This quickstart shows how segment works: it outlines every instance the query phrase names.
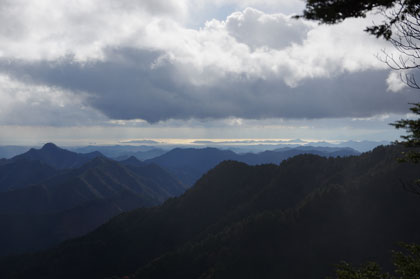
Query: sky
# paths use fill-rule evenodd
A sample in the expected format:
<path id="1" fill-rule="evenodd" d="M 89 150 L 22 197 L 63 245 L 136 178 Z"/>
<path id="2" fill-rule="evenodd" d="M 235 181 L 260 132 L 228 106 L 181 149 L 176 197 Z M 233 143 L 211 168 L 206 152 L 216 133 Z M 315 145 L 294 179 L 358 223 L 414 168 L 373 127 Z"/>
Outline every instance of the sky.
<path id="1" fill-rule="evenodd" d="M 65 145 L 110 144 L 156 139 L 297 139 L 338 141 L 351 140 L 396 140 L 403 131 L 396 130 L 388 124 L 400 119 L 409 117 L 409 103 L 418 101 L 418 93 L 406 87 L 399 79 L 400 73 L 391 71 L 381 59 L 385 53 L 398 55 L 387 42 L 368 35 L 362 30 L 374 22 L 381 22 L 380 16 L 374 13 L 363 19 L 349 19 L 338 25 L 323 25 L 292 17 L 302 12 L 305 2 L 298 0 L 94 0 L 73 1 L 61 0 L 0 0 L 0 145 L 34 145 L 51 141 Z"/>

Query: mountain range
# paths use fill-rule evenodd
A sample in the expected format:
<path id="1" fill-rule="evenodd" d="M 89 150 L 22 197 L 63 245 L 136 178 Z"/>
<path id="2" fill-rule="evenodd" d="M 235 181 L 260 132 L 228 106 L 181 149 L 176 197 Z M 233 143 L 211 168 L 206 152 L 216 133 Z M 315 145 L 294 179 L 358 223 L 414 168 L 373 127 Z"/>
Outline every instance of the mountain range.
<path id="1" fill-rule="evenodd" d="M 137 209 L 117 216 L 87 235 L 67 241 L 54 248 L 30 255 L 10 257 L 0 260 L 0 278 L 184 278 L 322 278 L 332 273 L 336 264 L 343 260 L 358 263 L 374 259 L 389 268 L 388 253 L 400 241 L 420 243 L 420 198 L 405 189 L 418 177 L 420 170 L 418 165 L 396 162 L 403 149 L 398 146 L 379 147 L 360 156 L 340 157 L 321 157 L 317 155 L 303 154 L 285 160 L 279 165 L 270 164 L 253 166 L 233 161 L 224 161 L 201 177 L 195 184 L 180 197 L 169 199 L 160 206 Z"/>
<path id="2" fill-rule="evenodd" d="M 98 151 L 83 154 L 73 152 L 60 148 L 52 143 L 47 143 L 40 149 L 32 148 L 28 151 L 22 154 L 15 156 L 9 160 L 14 162 L 26 160 L 27 161 L 39 161 L 57 169 L 67 169 L 79 167 L 86 163 L 94 158 L 104 156 Z"/>
<path id="3" fill-rule="evenodd" d="M 97 151 L 101 153 L 110 158 L 113 158 L 117 160 L 123 160 L 133 156 L 140 160 L 145 160 L 153 158 L 161 155 L 167 152 L 168 148 L 163 149 L 158 147 L 141 145 L 137 146 L 129 145 L 119 145 L 99 146 L 91 145 L 89 146 L 72 148 L 68 148 L 72 151 L 82 153 L 89 153 Z"/>
<path id="4" fill-rule="evenodd" d="M 325 147 L 320 147 L 303 146 L 293 148 L 285 147 L 270 151 L 266 151 L 257 153 L 252 153 L 238 154 L 229 150 L 223 150 L 215 148 L 204 148 L 200 149 L 194 148 L 176 148 L 162 155 L 145 161 L 146 162 L 157 164 L 171 172 L 185 184 L 191 186 L 204 174 L 219 163 L 226 160 L 233 160 L 251 165 L 266 164 L 270 163 L 277 164 L 288 158 L 301 154 L 314 154 L 326 157 L 351 156 L 359 155 L 360 153 L 353 149 L 349 148 Z"/>
<path id="5" fill-rule="evenodd" d="M 86 154 L 80 154 L 68 151 L 49 143 L 45 145 L 40 149 L 34 149 L 5 161 L 0 166 L 0 225 L 2 229 L 0 233 L 0 255 L 36 250 L 48 247 L 66 239 L 87 233 L 105 222 L 117 214 L 140 207 L 148 207 L 160 204 L 167 199 L 182 194 L 185 190 L 185 186 L 165 170 L 156 165 L 143 163 L 134 158 L 119 162 L 106 158 L 98 152 Z"/>
<path id="6" fill-rule="evenodd" d="M 80 153 L 86 153 L 98 151 L 108 157 L 116 159 L 124 159 L 130 156 L 134 156 L 140 160 L 147 160 L 161 155 L 173 149 L 178 148 L 186 149 L 189 148 L 201 149 L 207 147 L 211 147 L 226 150 L 230 150 L 236 153 L 256 153 L 283 148 L 308 147 L 306 146 L 317 147 L 346 148 L 352 148 L 359 152 L 367 152 L 378 146 L 391 144 L 389 141 L 355 141 L 351 140 L 338 143 L 333 143 L 322 141 L 312 141 L 297 139 L 284 141 L 266 140 L 249 140 L 227 141 L 196 140 L 189 145 L 178 145 L 164 144 L 154 141 L 130 141 L 131 145 L 92 145 L 80 147 L 65 147 L 69 150 Z M 0 147 L 0 158 L 2 158 L 2 146 Z M 7 146 L 3 148 L 7 152 Z M 13 148 L 9 153 L 12 154 Z"/>
<path id="7" fill-rule="evenodd" d="M 45 145 L 40 149 L 31 149 L 26 153 L 16 156 L 9 160 L 4 159 L 0 160 L 0 166 L 6 162 L 27 160 L 28 161 L 39 161 L 58 170 L 78 167 L 95 157 L 104 155 L 100 152 L 104 152 L 106 156 L 114 158 L 119 161 L 127 160 L 130 156 L 149 163 L 154 163 L 167 170 L 179 179 L 184 185 L 191 186 L 204 174 L 219 163 L 225 160 L 233 160 L 253 165 L 271 163 L 278 164 L 285 159 L 299 154 L 308 153 L 329 157 L 357 155 L 361 153 L 351 148 L 345 147 L 302 146 L 292 147 L 283 147 L 271 150 L 255 153 L 245 153 L 241 154 L 228 150 L 224 150 L 216 148 L 177 148 L 167 151 L 163 149 L 146 146 L 90 146 L 73 149 L 84 153 L 77 153 L 60 148 L 51 143 Z M 34 166 L 26 176 L 19 178 L 25 181 L 12 181 L 19 177 L 15 175 L 8 175 L 8 178 L 3 178 L 0 170 L 0 181 L 4 181 L 0 186 L 0 191 L 14 188 L 18 188 L 28 182 L 36 183 L 49 176 L 48 171 L 41 166 Z M 60 156 L 52 156 L 49 152 L 60 153 Z M 29 172 L 29 167 L 24 170 Z M 56 158 L 61 158 L 55 162 Z M 6 173 L 13 173 L 13 171 Z"/>

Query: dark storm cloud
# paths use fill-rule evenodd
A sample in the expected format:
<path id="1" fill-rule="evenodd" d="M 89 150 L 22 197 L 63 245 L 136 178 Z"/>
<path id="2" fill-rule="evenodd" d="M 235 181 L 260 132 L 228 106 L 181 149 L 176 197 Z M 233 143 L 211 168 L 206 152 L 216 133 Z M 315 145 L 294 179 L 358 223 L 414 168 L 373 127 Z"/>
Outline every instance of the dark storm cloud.
<path id="1" fill-rule="evenodd" d="M 306 119 L 349 117 L 366 117 L 386 113 L 406 113 L 408 107 L 407 103 L 414 101 L 415 95 L 407 89 L 396 93 L 388 92 L 386 82 L 388 71 L 368 71 L 353 73 L 345 73 L 329 78 L 305 79 L 295 88 L 288 87 L 281 78 L 273 76 L 265 79 L 248 77 L 235 74 L 227 74 L 213 83 L 204 85 L 193 85 L 184 74 L 182 67 L 168 62 L 151 67 L 162 53 L 158 52 L 125 48 L 108 50 L 106 62 L 76 63 L 71 57 L 55 62 L 45 62 L 1 61 L 0 70 L 26 83 L 41 84 L 57 87 L 81 94 L 88 93 L 87 104 L 100 111 L 112 119 L 143 119 L 151 122 L 155 122 L 169 119 L 212 118 L 238 117 L 247 119 L 282 118 Z"/>

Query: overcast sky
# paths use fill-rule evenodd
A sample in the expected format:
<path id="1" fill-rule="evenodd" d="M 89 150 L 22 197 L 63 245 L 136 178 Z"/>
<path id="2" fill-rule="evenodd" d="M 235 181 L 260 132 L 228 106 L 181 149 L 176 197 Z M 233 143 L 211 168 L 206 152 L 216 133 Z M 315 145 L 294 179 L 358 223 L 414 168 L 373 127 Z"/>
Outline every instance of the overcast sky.
<path id="1" fill-rule="evenodd" d="M 304 2 L 297 0 L 89 0 L 78 1 L 57 0 L 0 0 L 0 144 L 38 144 L 48 141 L 64 144 L 115 143 L 129 140 L 177 138 L 206 139 L 290 139 L 295 138 L 325 140 L 395 140 L 402 131 L 397 131 L 387 124 L 408 115 L 409 103 L 418 100 L 418 93 L 405 87 L 399 78 L 399 73 L 391 72 L 379 58 L 384 50 L 391 54 L 394 50 L 386 43 L 363 32 L 364 27 L 380 20 L 377 15 L 371 15 L 364 19 L 348 20 L 339 25 L 329 26 L 291 18 L 303 10 Z"/>

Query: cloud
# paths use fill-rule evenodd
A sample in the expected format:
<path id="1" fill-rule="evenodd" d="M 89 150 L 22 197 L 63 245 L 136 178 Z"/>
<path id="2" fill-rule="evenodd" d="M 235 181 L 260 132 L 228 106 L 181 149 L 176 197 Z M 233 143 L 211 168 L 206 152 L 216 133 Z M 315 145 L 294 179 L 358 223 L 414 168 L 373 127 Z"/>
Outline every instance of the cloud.
<path id="1" fill-rule="evenodd" d="M 148 47 L 160 50 L 168 54 L 160 60 L 176 65 L 182 70 L 192 83 L 199 84 L 218 83 L 219 78 L 229 75 L 245 76 L 259 78 L 281 78 L 290 86 L 295 86 L 301 81 L 305 79 L 330 77 L 347 72 L 354 72 L 375 69 L 379 70 L 386 69 L 385 65 L 374 56 L 387 45 L 384 42 L 368 35 L 361 30 L 373 19 L 357 20 L 349 20 L 337 26 L 317 26 L 301 21 L 293 20 L 282 14 L 268 15 L 253 9 L 247 9 L 243 12 L 231 14 L 226 21 L 213 20 L 206 23 L 205 27 L 198 30 L 186 29 L 176 25 L 163 28 L 155 25 L 144 41 L 153 42 Z"/>
<path id="2" fill-rule="evenodd" d="M 388 85 L 387 90 L 393 92 L 399 92 L 403 89 L 407 87 L 407 86 L 403 81 L 400 75 L 405 73 L 401 73 L 394 71 L 392 72 L 391 72 L 386 80 L 387 84 Z"/>
<path id="3" fill-rule="evenodd" d="M 119 0 L 109 0 L 105 1 L 97 0 L 80 1 L 50 0 L 33 1 L 21 0 L 2 0 L 0 4 L 0 43 L 1 47 L 0 57 L 11 59 L 44 60 L 54 60 L 63 56 L 72 55 L 80 61 L 103 58 L 103 50 L 110 46 L 120 46 L 141 44 L 137 40 L 150 22 L 169 21 L 182 21 L 187 15 L 186 1 L 166 0 L 145 0 L 141 1 Z"/>
<path id="4" fill-rule="evenodd" d="M 55 87 L 40 85 L 29 85 L 13 79 L 6 75 L 0 75 L 0 125 L 34 125 L 65 126 L 81 124 L 87 125 L 107 120 L 101 113 L 84 104 L 84 97 L 81 93 L 76 95 L 66 90 Z"/>
<path id="5" fill-rule="evenodd" d="M 263 120 L 249 120 L 243 119 L 241 126 L 233 125 L 227 119 L 209 120 L 171 120 L 154 124 L 141 123 L 139 127 L 115 126 L 87 126 L 59 127 L 20 126 L 0 126 L 1 131 L 7 131 L 0 134 L 0 143 L 12 145 L 20 144 L 27 145 L 40 145 L 51 140 L 61 145 L 113 144 L 121 144 L 121 141 L 141 138 L 146 139 L 155 139 L 160 142 L 192 142 L 188 139 L 279 139 L 301 138 L 307 140 L 346 140 L 350 139 L 357 140 L 384 140 L 395 141 L 402 132 L 392 128 L 387 124 L 408 116 L 402 115 L 393 115 L 386 120 L 378 119 L 372 119 L 364 121 L 354 121 L 348 118 L 342 119 L 296 120 L 267 119 Z"/>
<path id="6" fill-rule="evenodd" d="M 153 140 L 147 140 L 141 139 L 143 140 L 125 140 L 121 141 L 121 143 L 126 144 L 133 144 L 156 145 L 161 143 L 161 142 Z"/>
<path id="7" fill-rule="evenodd" d="M 69 1 L 18 1 L 2 2 L 1 17 L 6 19 L 0 30 L 0 72 L 22 86 L 29 96 L 20 109 L 18 95 L 6 90 L 2 97 L 13 103 L 16 110 L 3 110 L 5 121 L 24 123 L 31 110 L 25 111 L 31 98 L 40 100 L 39 110 L 33 113 L 39 123 L 77 122 L 81 117 L 71 117 L 70 109 L 51 110 L 52 95 L 61 94 L 56 99 L 65 101 L 65 108 L 73 108 L 75 113 L 95 121 L 103 121 L 99 114 L 115 120 L 143 119 L 152 123 L 174 119 L 264 119 L 268 118 L 303 119 L 348 117 L 358 118 L 391 112 L 403 112 L 413 97 L 408 89 L 402 89 L 398 96 L 387 91 L 388 70 L 374 55 L 383 45 L 382 41 L 370 37 L 361 30 L 373 19 L 349 20 L 337 26 L 319 26 L 293 19 L 281 13 L 270 14 L 250 8 L 232 14 L 225 20 L 210 20 L 200 29 L 186 28 L 183 23 L 190 8 L 185 1 L 104 1 L 95 0 L 79 2 Z M 55 113 L 69 116 L 53 120 Z M 15 117 L 14 111 L 21 111 L 23 117 Z M 40 88 L 48 88 L 40 94 Z M 34 93 L 28 92 L 34 87 Z"/>
<path id="8" fill-rule="evenodd" d="M 152 67 L 161 56 L 161 52 L 142 51 L 130 49 L 107 50 L 107 62 L 99 61 L 87 64 L 74 63 L 70 60 L 63 60 L 59 63 L 33 63 L 17 62 L 0 65 L 0 70 L 7 71 L 16 78 L 38 86 L 45 84 L 83 97 L 83 103 L 101 112 L 111 119 L 143 119 L 153 123 L 170 119 L 210 119 L 234 117 L 248 119 L 282 118 L 303 119 L 349 117 L 367 117 L 388 112 L 403 112 L 407 110 L 407 104 L 416 97 L 407 90 L 398 95 L 387 91 L 386 79 L 389 72 L 375 70 L 342 74 L 332 78 L 306 79 L 293 88 L 277 77 L 261 78 L 232 74 L 217 78 L 219 83 L 195 84 L 190 81 L 178 64 L 173 64 L 167 61 L 156 67 Z"/>
<path id="9" fill-rule="evenodd" d="M 247 8 L 242 12 L 236 12 L 229 16 L 225 22 L 226 28 L 231 36 L 233 36 L 239 43 L 244 43 L 253 49 L 262 48 L 281 49 L 294 44 L 301 44 L 306 37 L 308 31 L 314 27 L 314 25 L 302 20 L 297 20 L 283 14 L 266 14 L 258 10 L 251 8 Z"/>
<path id="10" fill-rule="evenodd" d="M 203 9 L 207 9 L 212 6 L 218 7 L 220 10 L 224 7 L 229 7 L 234 8 L 238 10 L 244 9 L 248 7 L 253 7 L 257 9 L 262 10 L 265 12 L 276 12 L 281 11 L 285 13 L 300 13 L 303 9 L 305 5 L 303 1 L 297 0 L 210 0 L 193 0 L 188 2 L 188 4 L 196 9 L 201 7 Z"/>

